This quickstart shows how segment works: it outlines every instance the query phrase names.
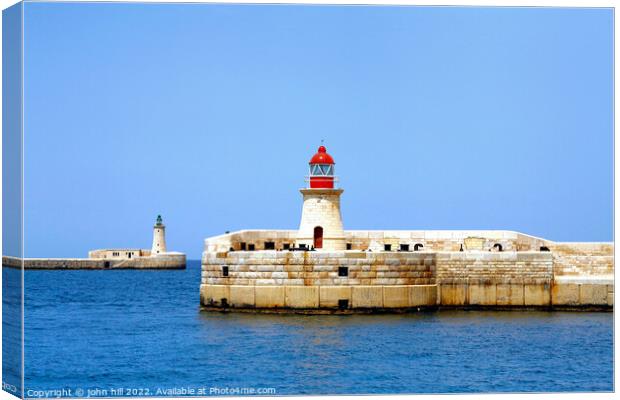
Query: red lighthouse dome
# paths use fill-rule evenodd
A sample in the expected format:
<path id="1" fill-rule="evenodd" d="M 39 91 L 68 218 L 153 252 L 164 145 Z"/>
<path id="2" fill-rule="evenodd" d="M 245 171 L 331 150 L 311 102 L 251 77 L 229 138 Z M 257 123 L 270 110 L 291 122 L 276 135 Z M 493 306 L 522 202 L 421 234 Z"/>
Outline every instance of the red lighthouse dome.
<path id="1" fill-rule="evenodd" d="M 323 188 L 334 189 L 334 160 L 327 152 L 325 146 L 320 146 L 316 154 L 311 159 L 309 163 L 310 171 L 310 188 Z"/>

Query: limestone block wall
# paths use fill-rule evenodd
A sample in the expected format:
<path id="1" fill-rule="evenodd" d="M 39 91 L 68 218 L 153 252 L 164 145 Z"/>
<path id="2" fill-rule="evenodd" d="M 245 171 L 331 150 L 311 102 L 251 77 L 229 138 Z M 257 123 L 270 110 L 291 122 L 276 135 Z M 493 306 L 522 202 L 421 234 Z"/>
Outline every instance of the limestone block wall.
<path id="1" fill-rule="evenodd" d="M 612 307 L 614 303 L 614 286 L 613 281 L 604 282 L 598 281 L 565 282 L 561 280 L 557 280 L 553 283 L 551 295 L 553 306 L 574 307 L 599 307 L 603 306 Z"/>
<path id="2" fill-rule="evenodd" d="M 201 304 L 209 309 L 235 309 L 241 311 L 256 311 L 301 310 L 314 313 L 339 311 L 372 312 L 379 310 L 395 310 L 418 309 L 422 307 L 437 307 L 437 285 L 349 286 L 254 286 L 232 285 L 202 285 L 200 293 Z"/>
<path id="3" fill-rule="evenodd" d="M 494 252 L 482 251 L 460 252 L 365 252 L 355 251 L 327 252 L 235 251 L 214 253 L 204 252 L 202 262 L 201 301 L 205 307 L 215 307 L 283 309 L 289 308 L 300 309 L 402 309 L 422 307 L 461 307 L 466 306 L 505 307 L 556 307 L 611 306 L 613 302 L 613 285 L 596 283 L 583 283 L 570 286 L 554 282 L 553 270 L 554 257 L 551 252 Z M 342 276 L 342 268 L 346 268 L 346 276 Z"/>
<path id="4" fill-rule="evenodd" d="M 437 282 L 442 283 L 464 283 L 487 284 L 507 283 L 530 284 L 549 284 L 553 278 L 553 255 L 548 252 L 479 252 L 440 252 L 436 254 L 437 264 Z"/>
<path id="5" fill-rule="evenodd" d="M 182 269 L 186 267 L 186 258 L 185 254 L 179 253 L 166 253 L 168 254 L 155 257 L 140 257 L 129 259 L 119 260 L 96 258 L 28 258 L 23 259 L 23 265 L 25 269 L 47 269 L 60 270 L 83 269 Z M 3 256 L 2 262 L 4 266 L 15 268 L 22 268 L 22 263 L 21 259 L 11 257 Z"/>
<path id="6" fill-rule="evenodd" d="M 25 258 L 23 261 L 23 265 L 25 269 L 105 269 L 105 260 L 99 259 L 91 259 L 75 258 L 69 259 L 47 258 Z M 21 261 L 12 257 L 3 256 L 3 266 L 18 268 L 22 267 Z M 112 261 L 108 261 L 108 267 L 112 265 Z"/>
<path id="7" fill-rule="evenodd" d="M 572 276 L 576 277 L 591 276 L 605 276 L 613 278 L 614 266 L 614 248 L 613 243 L 559 243 L 549 242 L 548 245 L 554 257 L 554 276 Z"/>
<path id="8" fill-rule="evenodd" d="M 186 268 L 186 255 L 182 253 L 172 252 L 169 252 L 151 257 L 141 257 L 124 260 L 114 265 L 112 268 L 118 269 L 122 268 L 133 269 L 182 269 Z"/>
<path id="9" fill-rule="evenodd" d="M 222 298 L 227 300 L 226 306 L 244 304 L 236 296 L 243 292 L 245 301 L 251 296 L 254 302 L 249 308 L 300 308 L 295 296 L 308 296 L 317 301 L 318 308 L 333 307 L 341 300 L 347 300 L 347 309 L 368 308 L 409 308 L 421 306 L 420 298 L 426 298 L 428 307 L 537 307 L 562 308 L 613 307 L 613 243 L 558 243 L 511 231 L 345 231 L 345 242 L 350 250 L 300 252 L 278 251 L 295 240 L 296 231 L 242 231 L 206 239 L 202 263 L 201 301 L 208 307 L 217 307 Z M 263 250 L 265 241 L 271 241 L 277 250 L 265 251 L 239 251 L 241 242 L 254 244 L 254 250 Z M 398 251 L 401 244 L 408 245 L 410 251 Z M 227 289 L 231 297 L 216 298 Z M 348 276 L 340 276 L 341 268 L 346 268 Z M 385 251 L 385 244 L 391 244 L 391 251 Z M 416 243 L 423 245 L 414 252 Z M 227 268 L 227 277 L 222 269 Z"/>
<path id="10" fill-rule="evenodd" d="M 380 253 L 345 251 L 337 252 L 303 252 L 263 251 L 257 252 L 235 251 L 229 252 L 204 253 L 202 260 L 202 284 L 217 285 L 250 285 L 254 286 L 275 285 L 299 285 L 308 286 L 335 285 L 423 285 L 435 283 L 435 255 L 431 253 L 406 253 L 388 252 Z M 340 268 L 346 268 L 346 276 L 339 276 L 345 272 Z M 225 277 L 224 266 L 227 272 Z"/>
<path id="11" fill-rule="evenodd" d="M 553 276 L 553 256 L 548 252 L 481 252 L 467 252 L 437 253 L 437 280 L 439 288 L 439 302 L 445 306 L 457 306 L 461 305 L 480 306 L 509 306 L 513 307 L 540 306 L 551 306 L 551 291 Z"/>

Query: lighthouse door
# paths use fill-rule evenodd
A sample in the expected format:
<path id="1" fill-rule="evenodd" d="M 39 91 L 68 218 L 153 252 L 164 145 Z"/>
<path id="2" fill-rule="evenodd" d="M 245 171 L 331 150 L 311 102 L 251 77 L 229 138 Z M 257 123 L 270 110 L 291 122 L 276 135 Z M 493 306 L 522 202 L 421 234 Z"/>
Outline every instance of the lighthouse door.
<path id="1" fill-rule="evenodd" d="M 314 248 L 317 249 L 322 248 L 323 240 L 323 228 L 320 226 L 318 226 L 314 228 Z"/>

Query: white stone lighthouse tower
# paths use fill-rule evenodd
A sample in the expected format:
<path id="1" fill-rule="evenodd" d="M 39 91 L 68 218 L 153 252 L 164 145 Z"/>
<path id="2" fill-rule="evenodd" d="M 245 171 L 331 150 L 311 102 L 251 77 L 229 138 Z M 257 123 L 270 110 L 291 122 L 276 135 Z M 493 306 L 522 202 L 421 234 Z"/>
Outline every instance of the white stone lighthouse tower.
<path id="1" fill-rule="evenodd" d="M 159 254 L 166 253 L 165 230 L 165 226 L 162 221 L 161 215 L 158 215 L 156 222 L 153 229 L 153 242 L 151 252 L 151 256 L 155 256 Z"/>
<path id="2" fill-rule="evenodd" d="M 340 196 L 344 190 L 334 188 L 335 177 L 334 172 L 335 161 L 326 151 L 325 146 L 320 146 L 317 153 L 312 158 L 309 164 L 310 168 L 309 187 L 300 190 L 303 196 L 303 205 L 301 221 L 296 242 L 296 246 L 304 245 L 308 248 L 313 248 L 317 250 L 345 250 L 346 246 L 340 209 Z"/>

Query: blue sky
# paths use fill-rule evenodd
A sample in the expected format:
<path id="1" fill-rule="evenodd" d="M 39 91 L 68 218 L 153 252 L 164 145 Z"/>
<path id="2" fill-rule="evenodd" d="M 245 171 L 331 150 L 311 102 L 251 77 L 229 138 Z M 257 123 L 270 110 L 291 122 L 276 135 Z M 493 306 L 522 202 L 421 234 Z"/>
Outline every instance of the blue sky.
<path id="1" fill-rule="evenodd" d="M 161 4 L 27 3 L 25 9 L 25 256 L 78 257 L 95 248 L 128 246 L 150 248 L 153 221 L 159 212 L 165 218 L 169 248 L 199 259 L 203 238 L 239 229 L 297 229 L 307 163 L 322 139 L 335 159 L 340 182 L 345 229 L 510 229 L 559 241 L 610 241 L 613 237 L 613 132 L 612 49 L 613 15 L 610 9 L 477 8 Z"/>

